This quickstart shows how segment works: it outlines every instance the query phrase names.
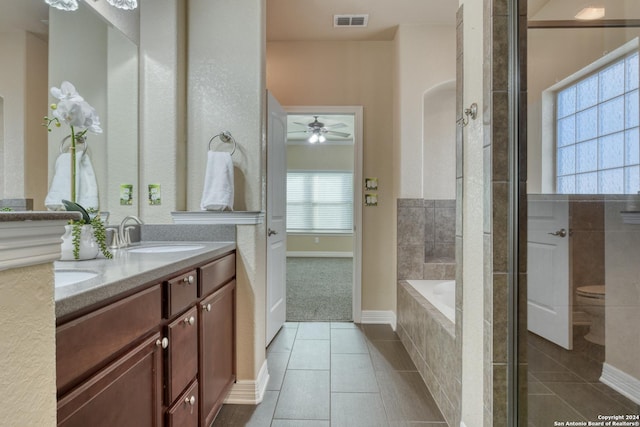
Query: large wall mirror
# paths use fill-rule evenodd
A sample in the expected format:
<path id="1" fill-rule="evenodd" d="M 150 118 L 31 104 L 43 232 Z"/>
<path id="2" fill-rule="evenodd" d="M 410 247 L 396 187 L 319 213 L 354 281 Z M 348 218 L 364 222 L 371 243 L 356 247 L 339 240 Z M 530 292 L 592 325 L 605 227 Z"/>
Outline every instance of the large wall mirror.
<path id="1" fill-rule="evenodd" d="M 137 215 L 139 203 L 138 166 L 138 48 L 135 42 L 135 34 L 124 34 L 128 27 L 120 25 L 119 17 L 131 12 L 119 11 L 113 8 L 95 8 L 81 1 L 78 11 L 66 12 L 51 8 L 49 14 L 49 87 L 58 86 L 65 80 L 72 82 L 78 91 L 97 111 L 101 121 L 103 133 L 98 135 L 88 134 L 88 154 L 94 168 L 99 195 L 100 210 L 110 212 L 110 223 L 118 223 L 125 215 Z M 60 151 L 60 143 L 70 130 L 62 128 L 53 130 L 49 136 L 49 183 L 54 172 L 55 161 Z"/>
<path id="2" fill-rule="evenodd" d="M 104 0 L 80 2 L 78 11 L 66 12 L 48 7 L 43 0 L 0 0 L 3 16 L 0 20 L 0 57 L 3 65 L 0 74 L 0 97 L 4 102 L 3 116 L 4 128 L 0 150 L 1 199 L 17 197 L 33 198 L 33 209 L 44 210 L 44 200 L 52 180 L 56 160 L 60 153 L 60 143 L 69 133 L 69 127 L 54 128 L 48 136 L 41 126 L 43 116 L 50 113 L 46 106 L 55 101 L 48 90 L 53 86 L 59 87 L 63 80 L 70 81 L 89 104 L 95 108 L 100 118 L 103 134 L 88 134 L 88 154 L 96 177 L 100 210 L 110 212 L 110 223 L 118 223 L 125 215 L 137 215 L 139 211 L 138 158 L 138 96 L 139 92 L 138 63 L 139 11 L 125 11 L 114 8 Z M 121 201 L 122 186 L 131 186 L 133 194 L 129 201 Z"/>

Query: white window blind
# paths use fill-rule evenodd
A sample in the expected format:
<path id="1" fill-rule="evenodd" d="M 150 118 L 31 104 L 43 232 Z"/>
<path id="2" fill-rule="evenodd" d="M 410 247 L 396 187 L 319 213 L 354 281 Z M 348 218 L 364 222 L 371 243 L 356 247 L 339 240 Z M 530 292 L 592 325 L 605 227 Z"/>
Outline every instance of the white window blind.
<path id="1" fill-rule="evenodd" d="M 287 231 L 298 232 L 351 233 L 353 229 L 353 173 L 340 171 L 289 171 L 287 175 Z"/>

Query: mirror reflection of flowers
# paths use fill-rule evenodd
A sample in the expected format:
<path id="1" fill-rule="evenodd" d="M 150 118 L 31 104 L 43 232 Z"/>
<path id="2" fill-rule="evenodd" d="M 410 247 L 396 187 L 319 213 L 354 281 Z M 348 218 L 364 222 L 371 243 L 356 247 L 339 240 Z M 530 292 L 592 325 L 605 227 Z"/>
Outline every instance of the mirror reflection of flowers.
<path id="1" fill-rule="evenodd" d="M 63 124 L 70 126 L 71 136 L 70 146 L 71 164 L 71 201 L 77 202 L 76 191 L 76 143 L 83 141 L 87 131 L 96 134 L 102 133 L 99 117 L 95 109 L 88 103 L 84 99 L 76 90 L 75 86 L 67 81 L 63 81 L 60 88 L 51 87 L 51 95 L 60 101 L 51 105 L 52 117 L 45 116 L 43 125 L 51 132 L 52 126 L 59 127 Z"/>
<path id="2" fill-rule="evenodd" d="M 97 212 L 92 212 L 96 215 L 92 217 L 86 209 L 77 203 L 76 186 L 76 144 L 83 142 L 87 132 L 98 134 L 102 133 L 99 117 L 96 111 L 77 91 L 73 84 L 64 80 L 59 88 L 51 87 L 51 94 L 59 101 L 50 105 L 53 117 L 45 116 L 43 125 L 51 132 L 52 126 L 61 127 L 63 123 L 70 127 L 70 166 L 71 170 L 70 179 L 70 200 L 61 200 L 67 211 L 76 211 L 82 213 L 82 219 L 70 223 L 72 239 L 73 259 L 80 259 L 80 250 L 82 227 L 86 226 L 91 228 L 91 233 L 105 258 L 112 258 L 113 256 L 106 247 L 106 232 L 102 220 Z M 63 248 L 65 239 L 66 233 L 63 237 Z M 93 253 L 94 259 L 97 253 Z"/>

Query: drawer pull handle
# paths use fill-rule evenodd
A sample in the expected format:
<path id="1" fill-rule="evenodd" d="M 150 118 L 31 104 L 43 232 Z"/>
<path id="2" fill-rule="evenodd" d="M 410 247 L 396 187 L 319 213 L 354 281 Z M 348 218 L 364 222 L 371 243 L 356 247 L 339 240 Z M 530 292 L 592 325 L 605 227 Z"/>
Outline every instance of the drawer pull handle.
<path id="1" fill-rule="evenodd" d="M 195 280 L 193 276 L 191 275 L 187 276 L 189 277 L 184 277 L 183 280 L 184 283 L 190 284 L 194 283 Z"/>
<path id="2" fill-rule="evenodd" d="M 186 397 L 185 399 L 185 403 L 192 406 L 195 405 L 195 400 L 196 402 L 195 396 L 190 396 L 192 397 Z"/>
<path id="3" fill-rule="evenodd" d="M 193 316 L 186 318 L 182 321 L 186 324 L 190 325 L 194 325 L 195 321 L 195 317 Z"/>
<path id="4" fill-rule="evenodd" d="M 205 304 L 207 305 L 202 305 L 203 310 L 207 311 L 208 312 L 212 311 L 211 310 L 211 304 Z"/>
<path id="5" fill-rule="evenodd" d="M 165 349 L 168 347 L 169 343 L 169 341 L 167 337 L 163 337 L 165 338 L 159 339 L 156 342 L 157 347 L 163 347 L 161 348 Z"/>

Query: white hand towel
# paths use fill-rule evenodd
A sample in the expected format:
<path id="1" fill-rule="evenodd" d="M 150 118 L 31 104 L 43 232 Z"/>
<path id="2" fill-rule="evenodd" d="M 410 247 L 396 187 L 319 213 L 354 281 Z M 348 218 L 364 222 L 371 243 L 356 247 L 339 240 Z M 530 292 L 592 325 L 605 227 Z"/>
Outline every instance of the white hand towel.
<path id="1" fill-rule="evenodd" d="M 56 160 L 53 179 L 48 193 L 45 199 L 45 206 L 50 210 L 65 210 L 62 200 L 70 200 L 71 160 L 71 156 L 69 152 L 60 154 Z M 97 184 L 95 174 L 90 160 L 88 155 L 82 156 L 82 151 L 76 152 L 76 192 L 77 202 L 86 209 L 99 207 Z"/>
<path id="2" fill-rule="evenodd" d="M 234 186 L 233 163 L 230 153 L 226 152 L 217 152 L 209 151 L 207 161 L 204 184 L 201 202 L 201 210 L 233 210 L 234 194 Z"/>

